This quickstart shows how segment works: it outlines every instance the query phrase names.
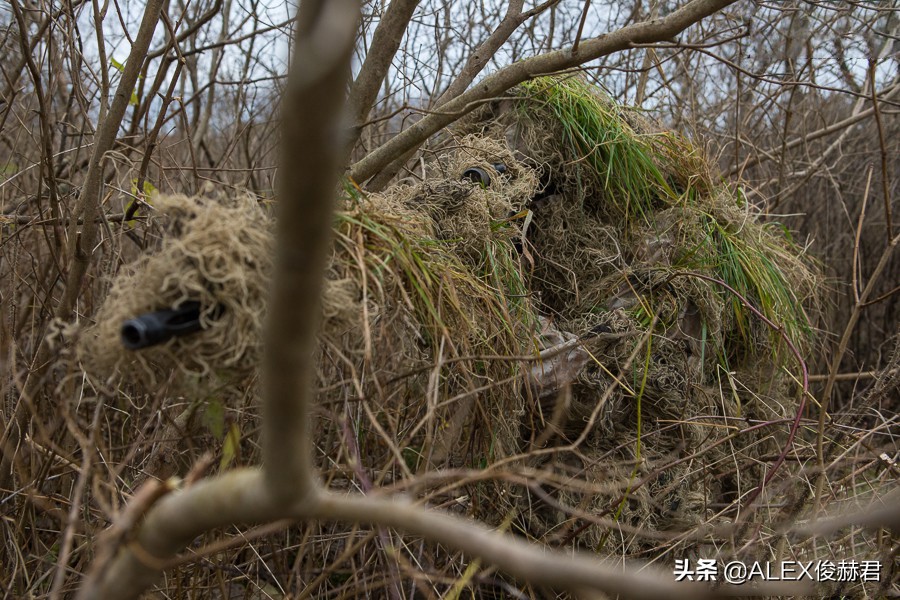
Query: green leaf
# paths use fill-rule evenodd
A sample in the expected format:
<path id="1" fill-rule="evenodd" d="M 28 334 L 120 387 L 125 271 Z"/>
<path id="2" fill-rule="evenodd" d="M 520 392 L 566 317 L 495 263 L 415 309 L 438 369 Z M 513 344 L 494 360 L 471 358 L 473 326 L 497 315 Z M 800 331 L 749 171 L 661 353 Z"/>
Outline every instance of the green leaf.
<path id="1" fill-rule="evenodd" d="M 152 203 L 150 199 L 153 193 L 157 191 L 153 184 L 146 180 L 143 182 L 143 193 L 139 195 L 137 185 L 138 179 L 134 177 L 131 181 L 131 195 L 135 197 L 125 208 L 126 215 L 131 210 L 134 203 L 138 201 L 138 198 L 147 204 L 152 206 Z M 135 220 L 133 219 L 125 222 L 132 229 L 135 225 Z"/>
<path id="2" fill-rule="evenodd" d="M 149 181 L 145 179 L 142 187 L 143 187 L 142 195 L 145 196 L 141 199 L 150 204 L 149 198 L 156 190 L 155 186 Z M 131 194 L 138 197 L 138 189 L 137 187 L 138 179 L 134 177 L 131 181 Z"/>
<path id="3" fill-rule="evenodd" d="M 120 72 L 124 74 L 125 65 L 114 58 L 110 56 L 110 62 L 111 66 Z M 132 91 L 129 101 L 129 105 L 136 105 L 140 102 L 136 92 Z M 139 79 L 143 77 L 139 75 Z"/>
<path id="4" fill-rule="evenodd" d="M 236 456 L 239 448 L 240 440 L 240 429 L 236 423 L 232 421 L 223 442 L 222 457 L 220 463 L 220 471 L 226 469 L 232 463 Z"/>
<path id="5" fill-rule="evenodd" d="M 225 421 L 224 406 L 221 401 L 216 400 L 207 403 L 203 416 L 202 422 L 209 430 L 212 435 L 218 439 L 223 437 L 224 433 Z"/>

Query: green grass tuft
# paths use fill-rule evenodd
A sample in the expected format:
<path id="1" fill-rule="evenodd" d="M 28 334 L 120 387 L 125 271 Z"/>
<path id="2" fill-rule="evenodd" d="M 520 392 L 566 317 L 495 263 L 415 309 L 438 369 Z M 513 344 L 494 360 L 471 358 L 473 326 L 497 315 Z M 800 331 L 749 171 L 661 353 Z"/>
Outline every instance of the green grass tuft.
<path id="1" fill-rule="evenodd" d="M 683 193 L 662 168 L 671 164 L 671 157 L 680 155 L 682 143 L 674 135 L 638 133 L 628 124 L 623 108 L 580 77 L 543 77 L 521 84 L 520 88 L 527 101 L 520 102 L 519 107 L 525 117 L 532 115 L 540 120 L 546 111 L 561 126 L 562 144 L 570 168 L 574 167 L 578 174 L 577 183 L 592 185 L 603 193 L 606 209 L 628 221 L 639 219 L 646 222 L 653 211 L 678 202 Z"/>

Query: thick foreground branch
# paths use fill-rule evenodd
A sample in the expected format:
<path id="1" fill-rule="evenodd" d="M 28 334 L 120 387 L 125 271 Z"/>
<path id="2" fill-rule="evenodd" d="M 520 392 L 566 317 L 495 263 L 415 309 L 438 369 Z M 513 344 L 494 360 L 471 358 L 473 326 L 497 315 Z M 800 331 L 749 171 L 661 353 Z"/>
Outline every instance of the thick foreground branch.
<path id="1" fill-rule="evenodd" d="M 309 425 L 309 407 L 314 387 L 314 354 L 319 322 L 319 308 L 328 254 L 330 250 L 335 186 L 339 174 L 338 159 L 342 144 L 340 123 L 359 8 L 356 0 L 303 2 L 300 8 L 294 57 L 282 106 L 283 139 L 278 191 L 278 252 L 265 336 L 265 356 L 263 368 L 264 425 L 263 462 L 268 482 L 276 498 L 287 503 L 314 484 Z"/>
<path id="2" fill-rule="evenodd" d="M 400 500 L 367 496 L 349 496 L 317 491 L 286 507 L 269 496 L 262 472 L 255 468 L 235 471 L 163 497 L 150 511 L 134 540 L 120 548 L 116 559 L 109 565 L 97 565 L 82 587 L 78 600 L 96 600 L 113 598 L 132 599 L 158 579 L 162 565 L 197 536 L 209 530 L 236 524 L 254 524 L 283 518 L 337 520 L 375 526 L 388 526 L 462 551 L 471 558 L 478 558 L 532 584 L 575 592 L 588 588 L 637 599 L 685 600 L 728 597 L 750 593 L 767 596 L 810 592 L 804 585 L 788 584 L 712 588 L 700 582 L 675 583 L 673 574 L 650 566 L 638 571 L 635 566 L 602 563 L 592 557 L 553 551 L 511 536 L 494 532 L 477 523 L 440 513 Z"/>

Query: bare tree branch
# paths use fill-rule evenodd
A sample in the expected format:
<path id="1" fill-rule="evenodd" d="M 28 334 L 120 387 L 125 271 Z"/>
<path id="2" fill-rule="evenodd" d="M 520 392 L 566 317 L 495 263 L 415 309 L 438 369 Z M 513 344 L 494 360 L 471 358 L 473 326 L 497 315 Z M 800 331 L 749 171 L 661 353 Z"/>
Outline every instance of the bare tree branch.
<path id="1" fill-rule="evenodd" d="M 463 93 L 481 72 L 490 60 L 522 23 L 555 4 L 557 0 L 546 2 L 523 14 L 524 0 L 514 0 L 509 3 L 506 14 L 498 26 L 484 42 L 471 54 L 455 79 L 435 102 L 435 108 L 440 108 L 448 102 Z M 376 190 L 382 189 L 409 160 L 415 151 L 415 146 L 393 160 L 389 165 L 370 182 L 370 188 Z"/>
<path id="2" fill-rule="evenodd" d="M 499 95 L 514 86 L 537 76 L 571 68 L 600 57 L 629 48 L 632 44 L 657 42 L 670 39 L 691 25 L 737 1 L 735 0 L 694 0 L 665 17 L 630 25 L 611 33 L 581 42 L 577 56 L 567 49 L 550 52 L 517 62 L 490 75 L 473 88 L 443 105 L 441 112 L 433 113 L 419 121 L 370 153 L 351 167 L 349 176 L 357 182 L 364 182 L 390 164 L 399 155 L 404 154 L 417 147 L 442 128 L 450 124 L 485 100 Z"/>
<path id="3" fill-rule="evenodd" d="M 435 107 L 438 108 L 465 91 L 478 74 L 482 71 L 492 57 L 532 12 L 523 15 L 524 0 L 512 0 L 502 21 L 486 40 L 470 55 L 466 63 L 455 79 L 435 102 Z"/>
<path id="4" fill-rule="evenodd" d="M 89 264 L 97 236 L 97 218 L 100 207 L 100 197 L 103 178 L 103 160 L 105 155 L 113 146 L 137 81 L 164 4 L 164 0 L 148 0 L 138 33 L 115 93 L 115 97 L 105 120 L 99 125 L 84 184 L 75 213 L 83 220 L 80 232 L 77 221 L 72 220 L 68 232 L 68 251 L 69 271 L 67 275 L 66 287 L 56 312 L 59 318 L 66 319 L 71 315 L 80 291 L 81 285 Z"/>
<path id="5" fill-rule="evenodd" d="M 783 150 L 790 150 L 817 139 L 845 129 L 875 114 L 875 107 L 864 110 L 860 110 L 863 105 L 860 101 L 851 116 L 812 132 L 800 138 L 791 140 L 783 145 Z M 748 158 L 738 166 L 733 167 L 726 175 L 730 177 L 735 176 L 746 169 L 756 165 L 773 156 L 770 152 L 762 152 L 758 154 Z M 894 83 L 878 95 L 879 101 L 893 100 L 900 92 L 900 83 Z"/>
<path id="6" fill-rule="evenodd" d="M 352 148 L 359 137 L 362 126 L 372 108 L 408 25 L 420 0 L 397 0 L 389 3 L 381 20 L 375 30 L 370 49 L 357 76 L 352 85 L 348 99 L 348 112 L 353 128 L 347 148 Z"/>
<path id="7" fill-rule="evenodd" d="M 285 518 L 339 520 L 376 526 L 388 526 L 444 544 L 495 565 L 510 573 L 539 585 L 576 592 L 585 588 L 602 590 L 629 598 L 653 600 L 663 597 L 678 600 L 728 597 L 746 591 L 739 587 L 725 586 L 717 590 L 698 582 L 672 583 L 671 575 L 648 565 L 639 571 L 601 563 L 592 557 L 551 552 L 511 536 L 498 534 L 478 524 L 395 499 L 366 496 L 345 496 L 314 490 L 293 504 L 285 506 L 275 502 L 269 494 L 262 473 L 254 468 L 234 471 L 163 497 L 149 513 L 136 538 L 121 549 L 118 557 L 107 571 L 93 576 L 83 587 L 77 600 L 89 600 L 113 597 L 130 600 L 155 581 L 163 564 L 195 537 L 205 531 L 233 524 L 249 524 Z M 753 593 L 763 596 L 809 593 L 806 585 L 769 583 L 754 587 Z"/>
<path id="8" fill-rule="evenodd" d="M 883 497 L 861 510 L 837 515 L 830 519 L 812 522 L 807 524 L 794 526 L 789 531 L 798 536 L 830 535 L 850 526 L 860 526 L 870 528 L 886 528 L 896 532 L 900 531 L 900 491 L 896 491 Z"/>

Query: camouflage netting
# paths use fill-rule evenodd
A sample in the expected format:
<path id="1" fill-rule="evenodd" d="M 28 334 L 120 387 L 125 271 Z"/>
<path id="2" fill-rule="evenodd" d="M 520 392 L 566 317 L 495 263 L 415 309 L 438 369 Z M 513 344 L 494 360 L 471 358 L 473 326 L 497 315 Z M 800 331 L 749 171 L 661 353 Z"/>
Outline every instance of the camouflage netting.
<path id="1" fill-rule="evenodd" d="M 338 489 L 388 485 L 547 543 L 574 545 L 616 556 L 653 556 L 661 536 L 733 521 L 735 504 L 757 487 L 785 446 L 801 393 L 787 339 L 803 352 L 811 346 L 810 299 L 817 285 L 816 268 L 780 227 L 764 223 L 739 188 L 717 181 L 701 151 L 675 134 L 660 132 L 641 114 L 620 108 L 578 78 L 545 79 L 518 87 L 513 96 L 468 118 L 437 157 L 427 162 L 425 180 L 368 196 L 349 184 L 335 222 L 335 248 L 328 271 L 318 369 L 317 448 L 325 481 Z M 114 382 L 112 374 L 152 390 L 158 379 L 182 372 L 195 386 L 201 373 L 232 373 L 252 391 L 272 239 L 269 219 L 252 202 L 170 198 L 159 203 L 170 233 L 158 250 L 119 275 L 93 329 L 84 333 L 81 354 L 87 371 Z M 117 327 L 127 315 L 178 305 L 186 297 L 226 308 L 202 333 L 133 355 L 120 350 Z M 438 468 L 480 469 L 485 476 L 416 484 L 415 475 Z M 672 556 L 699 556 L 722 541 L 704 536 L 673 547 Z M 462 178 L 473 167 L 490 176 L 489 184 Z M 345 550 L 339 543 L 322 550 L 325 561 Z M 777 504 L 782 487 L 776 477 L 768 499 Z M 446 572 L 465 568 L 447 554 Z M 767 325 L 749 306 L 780 328 Z"/>
<path id="2" fill-rule="evenodd" d="M 378 479 L 388 482 L 427 468 L 489 463 L 518 451 L 519 427 L 528 395 L 516 362 L 501 358 L 532 352 L 538 317 L 528 296 L 514 241 L 521 239 L 522 210 L 539 185 L 532 169 L 517 166 L 505 144 L 485 139 L 463 139 L 458 150 L 432 165 L 443 174 L 420 185 L 396 187 L 381 195 L 347 197 L 336 217 L 334 251 L 325 287 L 319 368 L 320 406 L 328 424 L 319 443 L 329 457 L 350 465 L 358 452 L 373 469 L 384 469 Z M 138 392 L 154 393 L 167 383 L 169 393 L 227 400 L 234 409 L 238 400 L 255 398 L 265 300 L 273 252 L 272 221 L 252 199 L 192 198 L 160 197 L 154 203 L 165 229 L 161 246 L 117 275 L 108 297 L 79 342 L 79 357 L 87 374 L 113 388 L 123 383 Z M 186 300 L 198 300 L 204 308 L 204 331 L 137 352 L 124 351 L 119 338 L 122 322 L 141 313 L 176 307 Z M 477 165 L 493 175 L 490 188 L 459 179 L 464 169 Z M 348 418 L 362 434 L 350 444 L 343 427 Z M 510 166 L 501 174 L 490 165 L 504 163 Z M 481 355 L 501 355 L 490 359 L 469 358 Z"/>

